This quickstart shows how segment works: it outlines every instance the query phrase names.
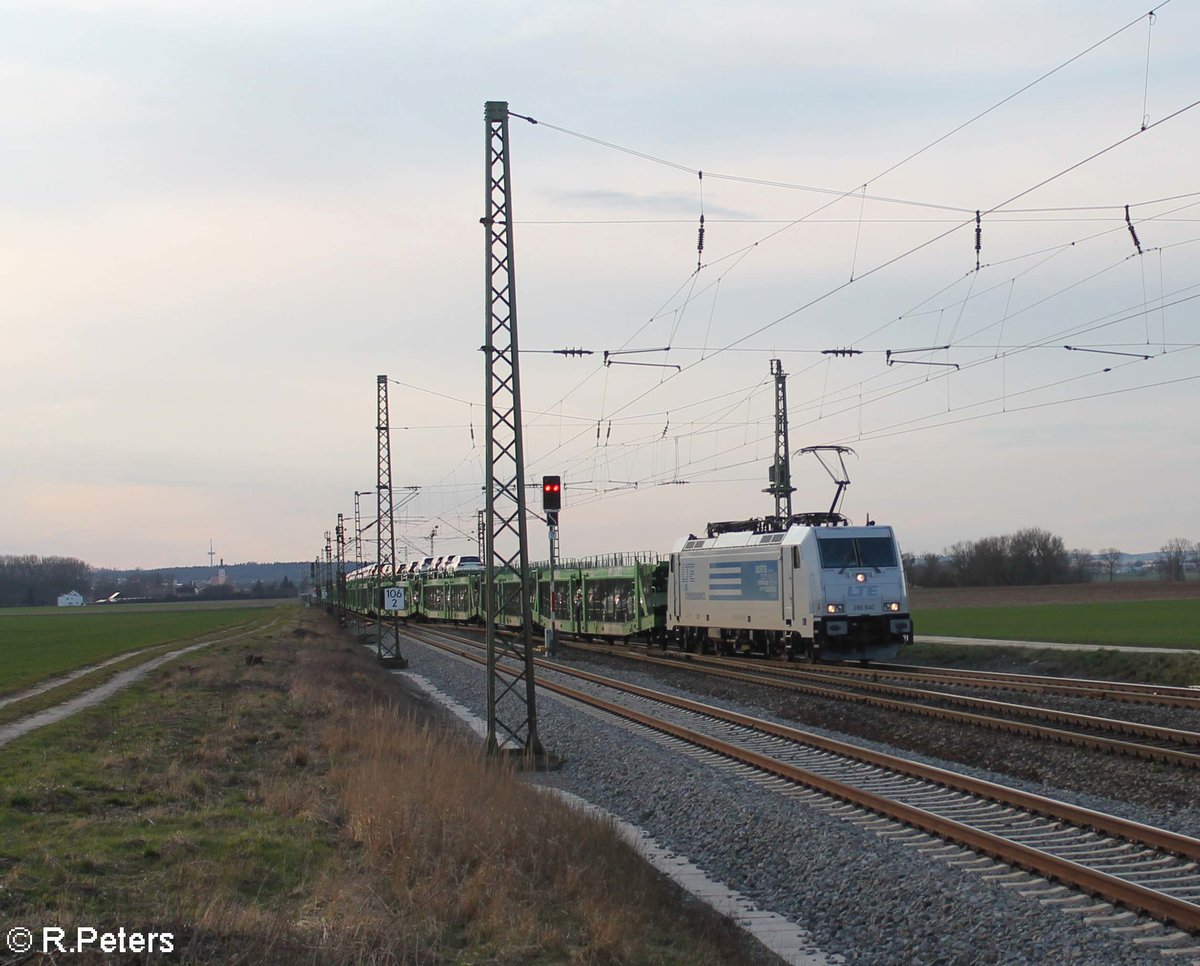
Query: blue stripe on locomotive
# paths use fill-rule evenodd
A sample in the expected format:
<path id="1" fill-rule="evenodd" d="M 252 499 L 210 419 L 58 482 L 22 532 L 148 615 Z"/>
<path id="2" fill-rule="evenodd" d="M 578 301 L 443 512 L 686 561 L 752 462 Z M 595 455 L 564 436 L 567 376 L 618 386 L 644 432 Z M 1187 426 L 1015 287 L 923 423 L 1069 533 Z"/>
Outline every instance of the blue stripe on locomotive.
<path id="1" fill-rule="evenodd" d="M 762 601 L 779 599 L 779 561 L 774 559 L 766 560 L 711 562 L 709 566 L 708 598 L 712 600 L 753 600 Z"/>

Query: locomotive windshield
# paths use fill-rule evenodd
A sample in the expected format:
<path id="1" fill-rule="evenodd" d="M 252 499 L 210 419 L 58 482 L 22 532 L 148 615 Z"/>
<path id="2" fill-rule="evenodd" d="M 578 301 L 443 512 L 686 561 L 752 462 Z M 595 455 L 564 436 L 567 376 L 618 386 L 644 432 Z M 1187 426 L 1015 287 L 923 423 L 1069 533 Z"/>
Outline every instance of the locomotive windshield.
<path id="1" fill-rule="evenodd" d="M 893 568 L 898 565 L 895 544 L 891 537 L 883 536 L 873 537 L 833 537 L 817 538 L 822 568 L 838 570 L 855 567 L 880 568 Z"/>

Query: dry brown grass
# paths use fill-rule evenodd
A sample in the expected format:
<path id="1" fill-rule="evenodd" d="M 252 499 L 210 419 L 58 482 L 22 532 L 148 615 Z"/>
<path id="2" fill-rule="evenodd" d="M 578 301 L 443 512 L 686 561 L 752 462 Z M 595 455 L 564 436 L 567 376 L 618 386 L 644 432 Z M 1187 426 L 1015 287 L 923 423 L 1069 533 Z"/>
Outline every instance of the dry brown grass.
<path id="1" fill-rule="evenodd" d="M 524 785 L 509 766 L 482 756 L 480 742 L 460 738 L 319 615 L 307 611 L 252 646 L 265 663 L 246 666 L 242 647 L 225 647 L 190 655 L 188 665 L 164 666 L 152 679 L 56 732 L 50 729 L 0 751 L 0 768 L 17 777 L 0 791 L 0 921 L 174 931 L 178 946 L 168 961 L 188 963 L 681 963 L 745 963 L 744 940 L 730 924 L 679 895 L 605 826 Z"/>
<path id="2" fill-rule="evenodd" d="M 323 742 L 346 830 L 389 880 L 394 933 L 416 961 L 575 962 L 667 962 L 712 963 L 745 961 L 736 932 L 721 919 L 698 909 L 681 910 L 679 895 L 602 821 L 584 815 L 524 784 L 509 762 L 487 758 L 478 739 L 467 739 L 436 724 L 419 724 L 376 690 L 359 668 L 339 668 L 347 655 L 327 649 L 307 652 L 298 665 L 291 693 L 301 706 L 319 705 L 329 715 Z M 329 682 L 342 681 L 359 691 L 357 701 L 338 700 Z"/>

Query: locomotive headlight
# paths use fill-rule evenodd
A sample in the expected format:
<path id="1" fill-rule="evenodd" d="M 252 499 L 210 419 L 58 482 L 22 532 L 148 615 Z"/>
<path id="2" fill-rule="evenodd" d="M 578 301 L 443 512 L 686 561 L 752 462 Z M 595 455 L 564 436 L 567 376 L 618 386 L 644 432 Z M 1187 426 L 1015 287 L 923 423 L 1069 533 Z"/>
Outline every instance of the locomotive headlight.
<path id="1" fill-rule="evenodd" d="M 839 603 L 829 603 L 826 608 L 828 614 L 838 614 L 844 612 L 844 605 Z"/>
<path id="2" fill-rule="evenodd" d="M 886 611 L 895 612 L 899 612 L 901 608 L 899 602 L 887 602 L 883 605 Z"/>
<path id="3" fill-rule="evenodd" d="M 865 583 L 866 579 L 866 574 L 861 572 L 855 574 L 855 578 L 856 582 L 861 583 Z"/>

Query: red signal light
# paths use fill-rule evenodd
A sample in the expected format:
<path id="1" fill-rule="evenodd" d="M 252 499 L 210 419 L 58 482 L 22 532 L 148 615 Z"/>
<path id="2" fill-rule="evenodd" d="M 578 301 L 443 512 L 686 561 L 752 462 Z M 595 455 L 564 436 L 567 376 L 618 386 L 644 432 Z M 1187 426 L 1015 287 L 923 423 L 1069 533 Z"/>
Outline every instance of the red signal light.
<path id="1" fill-rule="evenodd" d="M 558 511 L 561 507 L 561 476 L 543 476 L 543 511 Z"/>

